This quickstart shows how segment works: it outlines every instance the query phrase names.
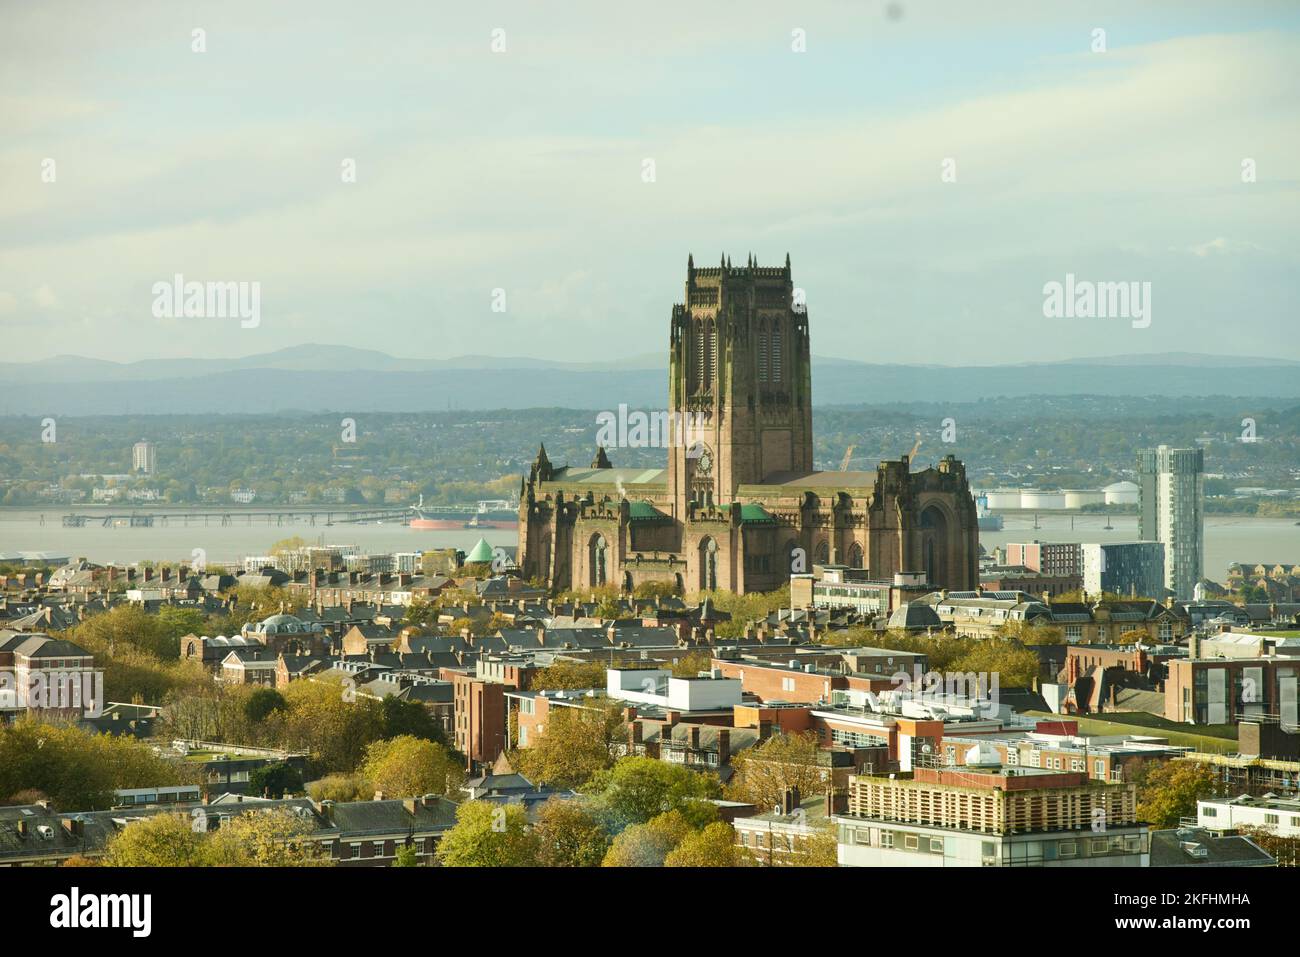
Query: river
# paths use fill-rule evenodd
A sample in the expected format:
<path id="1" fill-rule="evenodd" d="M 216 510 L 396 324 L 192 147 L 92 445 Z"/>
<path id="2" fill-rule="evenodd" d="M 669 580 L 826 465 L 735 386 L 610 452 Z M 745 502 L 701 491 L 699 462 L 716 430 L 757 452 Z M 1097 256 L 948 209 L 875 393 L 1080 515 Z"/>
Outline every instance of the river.
<path id="1" fill-rule="evenodd" d="M 173 562 L 190 561 L 196 548 L 203 548 L 207 562 L 228 563 L 240 561 L 244 556 L 266 554 L 274 542 L 297 536 L 312 544 L 355 546 L 365 553 L 385 553 L 454 547 L 469 551 L 482 536 L 492 546 L 516 546 L 518 535 L 514 529 L 415 530 L 398 521 L 370 524 L 311 524 L 309 511 L 283 509 L 293 518 L 282 523 L 245 514 L 259 509 L 224 508 L 232 517 L 231 524 L 223 526 L 219 520 L 190 519 L 188 524 L 176 518 L 150 527 L 105 527 L 93 520 L 83 527 L 62 527 L 62 516 L 71 512 L 84 515 L 123 514 L 127 508 L 78 506 L 46 508 L 0 508 L 0 552 L 41 551 L 97 562 L 125 564 L 148 559 Z M 188 511 L 180 508 L 167 508 L 168 512 Z"/>
<path id="2" fill-rule="evenodd" d="M 79 528 L 63 528 L 61 521 L 68 508 L 0 508 L 0 552 L 43 551 L 104 563 L 128 563 L 144 559 L 188 561 L 196 548 L 203 548 L 209 562 L 236 562 L 246 555 L 265 554 L 274 542 L 297 535 L 311 543 L 354 546 L 365 552 L 415 551 L 453 546 L 467 551 L 482 537 L 491 545 L 516 546 L 518 533 L 509 529 L 413 530 L 400 523 L 311 525 L 305 512 L 293 512 L 295 520 L 279 525 L 273 520 L 242 517 L 239 509 L 228 509 L 234 517 L 231 525 L 194 520 L 187 526 L 173 519 L 167 526 L 106 528 L 96 523 Z M 1300 528 L 1293 520 L 1210 515 L 1205 528 L 1206 552 L 1205 575 L 1222 583 L 1230 561 L 1300 563 Z M 1109 532 L 1105 515 L 1038 514 L 1038 529 L 1034 529 L 1034 515 L 1008 515 L 1000 532 L 981 531 L 980 539 L 986 550 L 1010 542 L 1033 541 L 1119 542 L 1138 539 L 1136 515 L 1113 516 Z M 80 506 L 75 509 L 80 514 L 122 513 L 123 509 Z"/>

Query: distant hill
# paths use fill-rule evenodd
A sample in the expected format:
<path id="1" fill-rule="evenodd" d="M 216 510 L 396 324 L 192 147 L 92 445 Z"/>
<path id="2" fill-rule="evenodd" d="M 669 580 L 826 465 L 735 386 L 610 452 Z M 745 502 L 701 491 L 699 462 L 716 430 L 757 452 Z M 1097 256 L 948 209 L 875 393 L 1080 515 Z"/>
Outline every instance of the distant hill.
<path id="1" fill-rule="evenodd" d="M 389 411 L 550 407 L 613 409 L 622 403 L 641 408 L 662 408 L 666 400 L 666 357 L 656 353 L 603 363 L 568 363 L 541 359 L 472 356 L 446 359 L 398 358 L 378 351 L 309 344 L 259 355 L 230 359 L 206 358 L 119 363 L 65 355 L 28 363 L 0 363 L 0 414 L 53 415 L 250 412 L 296 410 Z M 1300 400 L 1300 361 L 1178 353 L 1074 359 L 1069 361 L 980 367 L 870 364 L 844 359 L 815 357 L 813 391 L 816 405 L 879 404 L 893 402 L 969 402 L 987 398 L 1044 395 L 1159 396 L 1170 397 L 1215 395 Z"/>

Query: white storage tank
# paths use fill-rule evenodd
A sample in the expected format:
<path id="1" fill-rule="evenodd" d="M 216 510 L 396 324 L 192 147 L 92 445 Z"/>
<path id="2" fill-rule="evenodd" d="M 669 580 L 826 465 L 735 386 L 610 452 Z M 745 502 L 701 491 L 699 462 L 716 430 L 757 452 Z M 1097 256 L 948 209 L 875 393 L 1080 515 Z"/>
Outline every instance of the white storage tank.
<path id="1" fill-rule="evenodd" d="M 1000 509 L 1020 509 L 1021 494 L 1019 490 L 1011 489 L 998 489 L 987 492 L 987 508 L 991 510 Z"/>
<path id="2" fill-rule="evenodd" d="M 1020 507 L 1025 510 L 1059 510 L 1064 508 L 1065 501 L 1064 494 L 1058 491 L 1024 490 L 1021 494 L 1021 502 Z"/>
<path id="3" fill-rule="evenodd" d="M 1064 493 L 1064 508 L 1069 509 L 1081 509 L 1089 505 L 1097 505 L 1104 504 L 1105 498 L 1105 492 L 1099 489 L 1066 489 Z"/>
<path id="4" fill-rule="evenodd" d="M 1103 489 L 1105 505 L 1139 505 L 1139 488 L 1137 484 L 1127 481 L 1120 481 L 1107 486 Z"/>

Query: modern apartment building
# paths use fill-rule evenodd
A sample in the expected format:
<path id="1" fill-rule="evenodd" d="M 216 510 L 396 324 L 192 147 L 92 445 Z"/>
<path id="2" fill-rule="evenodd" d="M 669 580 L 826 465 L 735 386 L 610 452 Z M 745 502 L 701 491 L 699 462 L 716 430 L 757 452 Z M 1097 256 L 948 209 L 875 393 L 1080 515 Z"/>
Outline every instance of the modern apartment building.
<path id="1" fill-rule="evenodd" d="M 152 475 L 156 470 L 156 446 L 151 442 L 144 439 L 134 444 L 132 451 L 132 471 L 139 474 Z"/>
<path id="2" fill-rule="evenodd" d="M 1165 567 L 1166 547 L 1158 540 L 1120 543 L 1086 543 L 1078 546 L 1081 555 L 1083 586 L 1087 592 L 1094 595 L 1104 591 L 1122 596 L 1160 600 L 1164 598 L 1166 583 Z"/>
<path id="3" fill-rule="evenodd" d="M 911 773 L 851 776 L 847 813 L 837 816 L 839 866 L 950 867 L 1146 867 L 1150 861 L 1149 827 L 1137 819 L 1135 784 L 1089 781 L 1088 773 L 1002 766 L 997 750 L 986 744 L 977 744 L 964 756 L 964 767 L 916 767 Z"/>
<path id="4" fill-rule="evenodd" d="M 1006 564 L 1010 566 L 1021 566 L 1037 573 L 1055 576 L 1069 576 L 1079 574 L 1081 570 L 1079 550 L 1080 546 L 1075 543 L 1054 543 L 1034 541 L 1030 543 L 1007 543 L 1006 548 Z"/>
<path id="5" fill-rule="evenodd" d="M 1250 719 L 1277 719 L 1285 730 L 1300 728 L 1297 699 L 1300 694 L 1300 657 L 1279 656 L 1275 654 L 1256 657 L 1202 657 L 1197 642 L 1193 642 L 1190 658 L 1168 661 L 1168 675 L 1165 682 L 1165 717 L 1170 720 L 1196 724 L 1231 724 Z"/>
<path id="6" fill-rule="evenodd" d="M 1165 545 L 1165 585 L 1179 599 L 1192 599 L 1195 586 L 1204 574 L 1204 454 L 1202 449 L 1171 449 L 1166 445 L 1153 449 L 1141 450 L 1138 455 L 1140 500 L 1140 538 Z"/>

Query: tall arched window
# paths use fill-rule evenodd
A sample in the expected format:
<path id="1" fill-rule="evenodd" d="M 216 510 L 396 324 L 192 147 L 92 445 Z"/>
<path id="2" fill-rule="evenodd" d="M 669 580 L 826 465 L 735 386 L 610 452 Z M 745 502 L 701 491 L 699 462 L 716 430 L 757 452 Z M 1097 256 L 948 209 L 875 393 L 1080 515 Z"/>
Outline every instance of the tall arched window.
<path id="1" fill-rule="evenodd" d="M 716 329 L 712 321 L 700 320 L 696 333 L 695 366 L 696 392 L 702 394 L 706 394 L 712 391 L 717 372 L 717 336 Z"/>
<path id="2" fill-rule="evenodd" d="M 718 547 L 716 541 L 711 538 L 706 538 L 700 544 L 699 550 L 700 554 L 700 562 L 699 577 L 701 590 L 717 590 L 717 553 Z"/>
<path id="3" fill-rule="evenodd" d="M 603 586 L 607 580 L 606 541 L 602 535 L 598 534 L 592 538 L 589 547 L 590 551 L 589 558 L 590 577 L 589 581 L 592 586 Z"/>
<path id="4" fill-rule="evenodd" d="M 701 393 L 706 391 L 708 341 L 705 325 L 702 320 L 697 327 L 695 358 L 696 391 Z"/>
<path id="5" fill-rule="evenodd" d="M 770 379 L 774 382 L 782 382 L 782 330 L 779 321 L 772 329 L 770 353 Z"/>
<path id="6" fill-rule="evenodd" d="M 765 324 L 760 330 L 758 337 L 758 349 L 757 378 L 760 383 L 768 382 L 769 352 L 769 335 Z"/>
<path id="7" fill-rule="evenodd" d="M 712 321 L 710 321 L 708 332 L 708 363 L 706 377 L 706 389 L 711 392 L 717 377 L 717 331 Z"/>

